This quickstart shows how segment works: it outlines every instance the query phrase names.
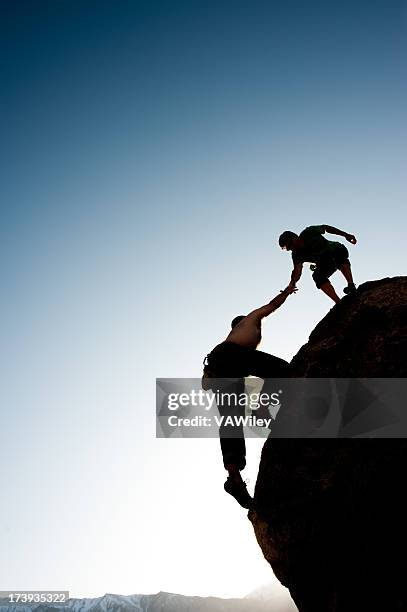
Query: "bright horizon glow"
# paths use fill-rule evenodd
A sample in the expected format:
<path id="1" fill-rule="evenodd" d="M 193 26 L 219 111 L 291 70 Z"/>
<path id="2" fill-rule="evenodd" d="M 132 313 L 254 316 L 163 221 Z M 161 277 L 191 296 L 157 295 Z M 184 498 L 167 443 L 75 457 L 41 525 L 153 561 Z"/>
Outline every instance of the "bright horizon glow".
<path id="1" fill-rule="evenodd" d="M 348 245 L 356 282 L 405 274 L 406 13 L 404 2 L 282 3 L 256 1 L 203 3 L 101 0 L 97 2 L 7 1 L 1 5 L 4 127 L 1 242 L 3 346 L 1 484 L 6 496 L 0 512 L 1 542 L 7 553 L 0 562 L 1 589 L 68 589 L 72 596 L 168 592 L 238 598 L 275 579 L 261 553 L 245 513 L 222 489 L 225 476 L 217 440 L 156 440 L 155 435 L 155 377 L 200 377 L 203 357 L 227 335 L 231 319 L 267 302 L 289 283 L 290 256 L 276 244 L 281 231 L 325 223 L 356 234 L 358 246 Z M 297 294 L 265 322 L 261 349 L 290 360 L 332 305 L 314 286 L 306 268 Z M 244 475 L 254 487 L 262 442 L 249 440 L 248 467 Z M 341 294 L 344 282 L 338 273 L 332 281 Z"/>

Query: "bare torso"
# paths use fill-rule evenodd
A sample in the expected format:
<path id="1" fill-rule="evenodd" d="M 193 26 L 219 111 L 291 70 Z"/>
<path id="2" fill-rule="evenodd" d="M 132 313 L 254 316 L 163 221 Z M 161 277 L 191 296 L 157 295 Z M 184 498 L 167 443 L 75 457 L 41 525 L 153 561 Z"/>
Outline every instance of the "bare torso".
<path id="1" fill-rule="evenodd" d="M 251 348 L 256 349 L 261 340 L 261 323 L 257 320 L 255 320 L 249 316 L 247 316 L 234 327 L 226 338 L 226 341 L 234 342 L 234 343 Z"/>

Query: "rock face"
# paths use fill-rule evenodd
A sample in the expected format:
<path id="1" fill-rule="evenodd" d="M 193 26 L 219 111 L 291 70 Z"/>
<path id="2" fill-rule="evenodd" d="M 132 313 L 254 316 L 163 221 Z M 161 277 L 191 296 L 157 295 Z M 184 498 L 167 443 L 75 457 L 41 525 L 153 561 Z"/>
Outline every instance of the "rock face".
<path id="1" fill-rule="evenodd" d="M 407 611 L 407 590 L 404 585 L 407 572 L 407 504 L 406 497 L 407 439 L 273 439 L 269 438 L 264 445 L 255 493 L 255 509 L 249 513 L 259 545 L 279 580 L 288 588 L 300 612 L 396 612 Z M 296 377 L 405 377 L 407 372 L 407 278 L 403 277 L 364 283 L 353 296 L 348 296 L 320 322 L 292 362 Z"/>
<path id="2" fill-rule="evenodd" d="M 407 276 L 367 282 L 360 286 L 355 294 L 346 297 L 328 313 L 326 317 L 318 324 L 309 337 L 309 342 L 301 348 L 292 361 L 295 376 L 320 377 L 365 377 L 372 378 L 407 377 Z"/>

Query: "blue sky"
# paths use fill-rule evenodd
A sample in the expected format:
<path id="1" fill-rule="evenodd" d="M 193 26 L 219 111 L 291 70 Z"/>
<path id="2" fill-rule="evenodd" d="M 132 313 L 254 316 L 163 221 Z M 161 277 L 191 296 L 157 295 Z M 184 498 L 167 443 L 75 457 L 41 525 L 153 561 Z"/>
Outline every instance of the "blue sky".
<path id="1" fill-rule="evenodd" d="M 7 498 L 0 511 L 0 539 L 10 555 L 1 562 L 2 588 L 68 588 L 75 596 L 167 590 L 197 594 L 242 595 L 271 577 L 243 513 L 221 490 L 224 476 L 217 441 L 156 440 L 154 422 L 154 377 L 200 376 L 202 357 L 225 336 L 230 319 L 268 301 L 289 282 L 290 258 L 276 246 L 279 232 L 325 222 L 356 234 L 360 243 L 349 248 L 357 282 L 405 273 L 406 5 L 399 1 L 319 2 L 252 2 L 16 1 L 1 2 L 2 110 L 2 214 L 1 233 L 3 349 L 1 484 Z M 290 360 L 331 304 L 316 290 L 306 269 L 297 294 L 265 324 L 262 349 Z M 260 448 L 258 441 L 250 441 L 248 475 L 254 484 Z M 333 279 L 338 291 L 342 291 L 342 279 Z"/>

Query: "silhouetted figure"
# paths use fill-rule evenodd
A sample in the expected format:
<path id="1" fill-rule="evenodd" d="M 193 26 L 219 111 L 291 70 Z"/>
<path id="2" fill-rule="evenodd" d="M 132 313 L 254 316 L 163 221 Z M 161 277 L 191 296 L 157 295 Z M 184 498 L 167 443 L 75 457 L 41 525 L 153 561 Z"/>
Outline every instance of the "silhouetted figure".
<path id="1" fill-rule="evenodd" d="M 294 288 L 301 276 L 304 261 L 313 263 L 313 278 L 316 285 L 337 304 L 340 300 L 334 288 L 328 279 L 335 271 L 340 270 L 344 276 L 348 284 L 344 291 L 345 295 L 354 292 L 356 288 L 353 280 L 348 250 L 342 243 L 327 240 L 322 234 L 326 232 L 342 236 L 352 244 L 356 244 L 357 240 L 353 235 L 328 225 L 309 226 L 298 235 L 291 231 L 284 231 L 279 238 L 279 244 L 281 248 L 292 252 L 293 268 L 289 287 Z"/>
<path id="2" fill-rule="evenodd" d="M 225 341 L 216 346 L 206 358 L 202 385 L 205 390 L 211 389 L 215 392 L 241 395 L 245 389 L 244 377 L 252 375 L 262 378 L 283 378 L 289 376 L 289 364 L 278 357 L 256 350 L 261 340 L 261 329 L 262 319 L 269 315 L 282 305 L 290 294 L 297 290 L 292 287 L 288 287 L 269 303 L 253 311 L 246 316 L 242 315 L 235 318 L 231 323 L 232 329 Z M 246 451 L 243 428 L 234 426 L 221 426 L 219 434 L 224 466 L 229 475 L 224 485 L 225 491 L 231 494 L 243 507 L 248 508 L 252 506 L 252 500 L 242 479 L 240 472 L 246 466 Z M 220 402 L 218 408 L 221 416 L 244 416 L 245 407 L 233 402 L 224 403 Z M 210 379 L 228 379 L 222 381 Z"/>

